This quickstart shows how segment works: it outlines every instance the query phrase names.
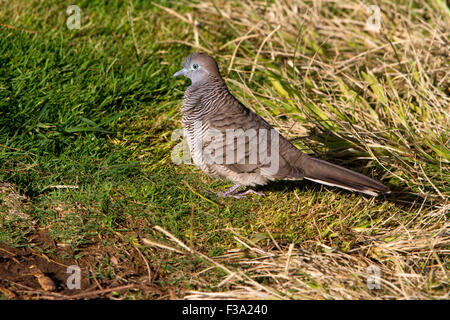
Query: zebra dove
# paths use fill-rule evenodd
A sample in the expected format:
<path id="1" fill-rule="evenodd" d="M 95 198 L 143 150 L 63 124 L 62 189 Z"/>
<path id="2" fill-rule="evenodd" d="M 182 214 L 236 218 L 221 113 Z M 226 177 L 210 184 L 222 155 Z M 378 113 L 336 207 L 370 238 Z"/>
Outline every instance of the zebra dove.
<path id="1" fill-rule="evenodd" d="M 379 182 L 350 170 L 310 156 L 302 152 L 294 146 L 261 117 L 246 107 L 233 96 L 221 76 L 216 61 L 205 53 L 192 53 L 183 61 L 183 69 L 175 73 L 174 78 L 181 75 L 190 79 L 192 83 L 185 91 L 182 112 L 182 122 L 192 158 L 195 164 L 208 175 L 227 179 L 234 183 L 231 188 L 217 195 L 224 197 L 232 196 L 238 198 L 250 193 L 260 194 L 250 189 L 240 193 L 236 192 L 240 186 L 251 187 L 257 185 L 263 185 L 274 180 L 298 180 L 305 179 L 320 183 L 374 196 L 390 192 L 388 188 Z"/>

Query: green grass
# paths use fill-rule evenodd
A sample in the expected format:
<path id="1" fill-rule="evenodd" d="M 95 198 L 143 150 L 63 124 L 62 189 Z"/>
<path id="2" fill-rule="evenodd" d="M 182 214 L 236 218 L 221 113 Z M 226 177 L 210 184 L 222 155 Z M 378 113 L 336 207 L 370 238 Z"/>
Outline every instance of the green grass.
<path id="1" fill-rule="evenodd" d="M 141 1 L 124 1 L 79 1 L 82 14 L 81 30 L 68 30 L 66 6 L 58 1 L 10 1 L 4 4 L 0 16 L 0 240 L 9 248 L 23 248 L 56 260 L 63 257 L 81 266 L 91 288 L 102 289 L 131 284 L 137 287 L 104 296 L 127 299 L 184 297 L 194 290 L 199 297 L 213 297 L 218 291 L 231 298 L 314 298 L 337 299 L 360 298 L 445 298 L 448 291 L 448 261 L 449 131 L 449 77 L 442 44 L 448 41 L 448 9 L 442 1 L 407 1 L 394 4 L 382 1 L 383 23 L 380 35 L 364 31 L 362 23 L 368 16 L 355 1 L 347 7 L 327 2 L 321 7 L 299 1 L 297 11 L 285 2 L 231 3 L 231 17 L 226 5 L 212 2 Z M 295 142 L 299 148 L 381 180 L 393 189 L 391 197 L 375 199 L 305 182 L 279 182 L 261 188 L 268 196 L 236 200 L 207 196 L 205 190 L 220 190 L 230 184 L 211 179 L 191 165 L 174 165 L 170 155 L 177 142 L 170 139 L 173 131 L 181 127 L 180 104 L 187 82 L 171 78 L 185 57 L 199 47 L 215 56 L 233 93 L 288 137 L 307 136 Z M 51 297 L 67 298 L 73 292 L 46 293 L 33 281 L 25 291 L 9 278 L 0 276 L 0 297 L 8 297 L 7 290 L 17 293 L 20 298 Z M 371 263 L 380 267 L 390 284 L 375 292 L 365 288 L 365 268 Z M 150 279 L 160 293 L 149 292 L 144 285 Z M 218 286 L 232 270 L 237 275 Z M 295 260 L 299 251 L 311 260 Z M 257 262 L 271 260 L 270 270 Z M 146 239 L 165 246 L 144 244 Z M 230 42 L 247 34 L 253 37 Z M 164 235 L 156 225 L 174 236 Z M 290 276 L 276 277 L 286 270 Z M 411 279 L 397 274 L 412 274 Z M 192 18 L 198 25 L 187 23 Z"/>

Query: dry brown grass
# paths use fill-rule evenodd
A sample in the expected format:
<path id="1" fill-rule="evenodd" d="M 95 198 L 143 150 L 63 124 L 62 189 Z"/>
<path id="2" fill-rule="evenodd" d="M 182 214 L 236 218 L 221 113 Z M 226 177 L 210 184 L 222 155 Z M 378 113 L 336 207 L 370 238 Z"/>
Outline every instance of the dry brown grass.
<path id="1" fill-rule="evenodd" d="M 211 54 L 218 58 L 231 88 L 245 104 L 264 116 L 283 133 L 291 137 L 304 136 L 311 130 L 316 138 L 300 140 L 298 146 L 307 150 L 319 150 L 329 157 L 342 159 L 342 163 L 356 163 L 363 160 L 367 169 L 384 171 L 384 178 L 394 189 L 393 202 L 407 204 L 411 208 L 400 214 L 388 211 L 367 229 L 353 229 L 358 235 L 349 249 L 329 247 L 317 238 L 295 246 L 269 239 L 262 246 L 252 242 L 237 231 L 235 239 L 238 247 L 213 260 L 187 247 L 171 235 L 170 240 L 186 249 L 186 254 L 196 255 L 208 262 L 209 267 L 193 276 L 205 289 L 188 292 L 185 298 L 194 299 L 448 299 L 448 259 L 450 240 L 448 216 L 449 170 L 450 155 L 448 146 L 450 73 L 448 64 L 450 15 L 442 1 L 410 2 L 377 1 L 382 13 L 380 33 L 365 30 L 365 22 L 369 15 L 361 1 L 280 1 L 269 2 L 263 1 L 239 2 L 183 2 L 178 5 L 181 10 L 160 8 L 187 27 L 182 40 L 169 40 Z M 210 289 L 206 289 L 204 275 L 213 265 L 227 274 Z M 368 266 L 374 266 L 380 270 L 380 289 L 367 289 Z"/>
<path id="2" fill-rule="evenodd" d="M 318 242 L 309 246 L 280 245 L 273 238 L 263 246 L 259 246 L 250 240 L 236 234 L 235 240 L 240 244 L 240 248 L 231 250 L 226 254 L 212 259 L 190 248 L 172 235 L 160 227 L 154 228 L 167 236 L 176 246 L 174 247 L 145 242 L 147 244 L 183 254 L 177 247 L 183 248 L 187 254 L 191 254 L 206 261 L 209 266 L 194 275 L 199 278 L 213 266 L 225 271 L 226 275 L 216 286 L 217 292 L 197 291 L 188 292 L 185 299 L 448 299 L 448 271 L 445 258 L 450 252 L 450 235 L 448 224 L 444 224 L 439 230 L 433 225 L 426 228 L 401 226 L 394 230 L 387 230 L 374 236 L 361 235 L 359 242 L 355 247 L 347 251 L 336 250 Z M 446 206 L 430 214 L 442 217 L 442 213 L 449 210 Z M 373 283 L 378 280 L 379 286 L 370 288 L 369 283 Z M 375 274 L 372 268 L 379 269 L 379 275 Z M 429 265 L 430 260 L 436 261 L 434 265 Z M 197 280 L 199 284 L 205 281 Z"/>

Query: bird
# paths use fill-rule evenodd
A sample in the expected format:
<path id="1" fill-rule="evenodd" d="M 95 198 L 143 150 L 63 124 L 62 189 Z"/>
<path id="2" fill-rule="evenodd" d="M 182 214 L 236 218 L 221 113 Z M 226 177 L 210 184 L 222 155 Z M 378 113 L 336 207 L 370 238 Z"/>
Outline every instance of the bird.
<path id="1" fill-rule="evenodd" d="M 253 187 L 266 184 L 272 181 L 305 179 L 318 183 L 372 196 L 376 196 L 390 193 L 389 188 L 377 181 L 354 171 L 311 156 L 301 151 L 275 129 L 263 118 L 242 104 L 230 91 L 220 73 L 218 65 L 214 58 L 203 52 L 196 52 L 187 56 L 182 64 L 183 68 L 174 74 L 173 77 L 183 76 L 191 80 L 191 84 L 185 91 L 181 110 L 184 132 L 194 164 L 211 177 L 224 179 L 234 183 L 228 190 L 217 193 L 220 197 L 241 198 L 250 194 L 265 195 L 252 189 Z M 246 191 L 239 192 L 240 187 L 246 187 Z"/>

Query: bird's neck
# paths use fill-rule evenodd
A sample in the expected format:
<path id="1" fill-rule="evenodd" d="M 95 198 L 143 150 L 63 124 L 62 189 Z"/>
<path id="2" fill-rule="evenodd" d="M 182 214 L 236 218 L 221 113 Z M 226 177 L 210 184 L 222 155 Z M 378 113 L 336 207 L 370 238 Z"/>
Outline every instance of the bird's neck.
<path id="1" fill-rule="evenodd" d="M 224 98 L 224 95 L 230 94 L 226 85 L 222 78 L 210 77 L 204 81 L 196 83 L 187 88 L 184 96 L 182 113 L 189 114 L 207 115 L 215 111 L 218 107 L 217 101 Z"/>

